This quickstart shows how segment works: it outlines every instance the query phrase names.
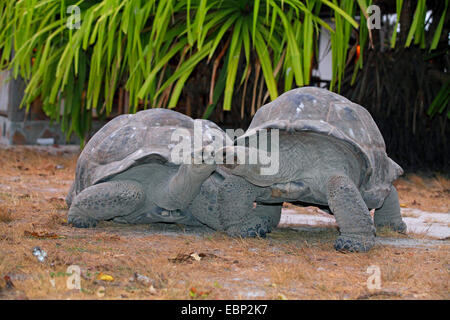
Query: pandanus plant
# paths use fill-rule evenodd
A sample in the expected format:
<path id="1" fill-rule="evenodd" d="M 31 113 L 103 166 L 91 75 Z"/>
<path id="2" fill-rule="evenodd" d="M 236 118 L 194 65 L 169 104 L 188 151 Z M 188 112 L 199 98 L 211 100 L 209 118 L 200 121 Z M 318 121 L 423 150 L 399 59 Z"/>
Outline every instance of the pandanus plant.
<path id="1" fill-rule="evenodd" d="M 367 27 L 367 8 L 372 2 L 367 0 L 304 0 L 105 0 L 101 1 L 83 0 L 76 1 L 62 0 L 13 0 L 0 2 L 0 69 L 11 69 L 14 77 L 20 76 L 27 82 L 23 104 L 28 107 L 39 97 L 42 102 L 42 108 L 49 117 L 60 122 L 67 136 L 74 132 L 82 139 L 90 128 L 93 111 L 100 116 L 109 115 L 113 109 L 115 96 L 125 94 L 130 108 L 124 111 L 133 113 L 142 108 L 157 107 L 174 108 L 179 101 L 183 88 L 200 63 L 207 62 L 211 70 L 209 103 L 198 106 L 206 119 L 220 103 L 225 111 L 238 105 L 234 92 L 238 86 L 244 86 L 241 95 L 254 95 L 250 105 L 241 104 L 241 116 L 247 107 L 253 115 L 258 106 L 254 99 L 257 89 L 265 88 L 264 97 L 258 103 L 278 97 L 280 88 L 284 91 L 311 83 L 311 70 L 317 59 L 319 33 L 325 30 L 330 33 L 332 56 L 332 78 L 329 89 L 339 91 L 348 63 L 351 33 L 357 31 L 360 55 L 367 49 L 371 32 Z M 420 1 L 406 45 L 421 43 L 425 0 Z M 80 8 L 79 28 L 72 28 L 74 10 L 69 8 Z M 442 23 L 436 31 L 430 49 L 434 49 L 442 31 Z M 264 80 L 254 82 L 253 90 L 247 86 L 251 77 Z M 362 67 L 362 57 L 355 66 L 355 75 Z M 332 26 L 322 18 L 325 14 L 333 19 Z M 397 6 L 401 7 L 402 1 L 397 0 Z"/>

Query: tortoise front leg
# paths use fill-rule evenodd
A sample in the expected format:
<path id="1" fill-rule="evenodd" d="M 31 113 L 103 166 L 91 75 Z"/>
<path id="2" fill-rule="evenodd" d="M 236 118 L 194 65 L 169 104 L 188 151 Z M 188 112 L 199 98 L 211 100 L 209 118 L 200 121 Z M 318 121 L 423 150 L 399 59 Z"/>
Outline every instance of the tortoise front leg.
<path id="1" fill-rule="evenodd" d="M 145 204 L 145 194 L 141 185 L 134 181 L 111 181 L 91 186 L 84 190 L 74 198 L 69 210 L 68 217 L 68 223 L 80 228 L 95 227 L 98 221 L 105 220 L 110 220 L 117 217 L 127 216 L 139 209 Z"/>
<path id="2" fill-rule="evenodd" d="M 368 209 L 359 191 L 353 182 L 347 176 L 332 176 L 327 185 L 328 204 L 335 217 L 340 230 L 340 235 L 335 243 L 335 249 L 339 251 L 362 252 L 366 252 L 375 244 L 375 229 Z"/>
<path id="3" fill-rule="evenodd" d="M 407 226 L 402 220 L 399 202 L 398 193 L 393 185 L 389 194 L 381 207 L 375 210 L 374 217 L 374 223 L 377 228 L 386 226 L 390 228 L 395 231 L 402 233 L 406 233 Z"/>

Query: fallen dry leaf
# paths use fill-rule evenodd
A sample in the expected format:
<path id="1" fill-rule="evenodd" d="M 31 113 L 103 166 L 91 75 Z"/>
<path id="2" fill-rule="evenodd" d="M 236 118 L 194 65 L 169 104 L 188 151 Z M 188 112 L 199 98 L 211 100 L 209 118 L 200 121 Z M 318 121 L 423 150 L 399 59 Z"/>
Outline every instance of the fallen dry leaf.
<path id="1" fill-rule="evenodd" d="M 23 291 L 17 290 L 10 277 L 10 276 L 7 275 L 3 277 L 4 283 L 5 281 L 5 286 L 3 287 L 0 286 L 0 299 L 26 300 L 28 299 L 26 295 Z"/>
<path id="2" fill-rule="evenodd" d="M 174 258 L 169 258 L 168 260 L 173 263 L 191 263 L 194 261 L 209 260 L 216 259 L 220 259 L 224 261 L 227 261 L 227 259 L 219 257 L 219 256 L 209 253 L 199 253 L 193 252 L 189 254 L 184 254 L 180 253 Z"/>
<path id="3" fill-rule="evenodd" d="M 281 300 L 288 300 L 286 296 L 284 294 L 280 293 L 278 293 L 278 299 Z"/>
<path id="4" fill-rule="evenodd" d="M 5 285 L 7 289 L 13 289 L 15 287 L 11 279 L 7 274 L 6 276 L 4 276 Z"/>
<path id="5" fill-rule="evenodd" d="M 24 236 L 36 238 L 41 239 L 62 239 L 66 238 L 65 236 L 54 234 L 56 233 L 38 232 L 33 232 L 26 230 L 24 232 Z"/>
<path id="6" fill-rule="evenodd" d="M 101 280 L 110 282 L 114 281 L 114 277 L 110 275 L 101 273 L 98 276 L 98 280 Z"/>
<path id="7" fill-rule="evenodd" d="M 190 291 L 189 292 L 189 296 L 193 298 L 200 297 L 205 297 L 209 295 L 210 293 L 210 291 L 198 291 L 195 287 L 191 287 Z"/>
<path id="8" fill-rule="evenodd" d="M 16 165 L 18 166 L 14 166 L 15 168 L 20 170 L 27 171 L 30 169 L 27 167 L 25 167 L 21 165 Z"/>

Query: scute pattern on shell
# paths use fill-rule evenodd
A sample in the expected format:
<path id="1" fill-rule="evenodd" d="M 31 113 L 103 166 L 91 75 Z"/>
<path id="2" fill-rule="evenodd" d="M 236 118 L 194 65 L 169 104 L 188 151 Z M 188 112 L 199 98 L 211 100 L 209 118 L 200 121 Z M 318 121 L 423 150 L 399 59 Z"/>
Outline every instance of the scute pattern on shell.
<path id="1" fill-rule="evenodd" d="M 179 128 L 186 129 L 191 135 L 191 139 L 193 143 L 194 119 L 173 110 L 155 108 L 138 112 L 139 113 L 118 116 L 110 121 L 104 126 L 92 137 L 83 150 L 77 162 L 75 182 L 72 191 L 74 196 L 89 186 L 103 181 L 140 163 L 154 161 L 172 165 L 171 152 L 176 143 L 172 141 L 172 133 Z M 197 120 L 202 122 L 203 133 L 207 136 L 211 129 L 225 133 L 216 125 L 212 122 L 207 120 Z"/>
<path id="2" fill-rule="evenodd" d="M 371 188 L 383 185 L 388 185 L 403 173 L 402 169 L 387 156 L 384 139 L 369 112 L 364 108 L 337 94 L 324 89 L 313 87 L 303 87 L 286 92 L 272 102 L 260 108 L 255 115 L 245 135 L 241 138 L 253 135 L 259 130 L 273 128 L 291 131 L 311 131 L 329 135 L 349 143 L 363 159 L 366 165 L 363 186 L 368 192 Z"/>

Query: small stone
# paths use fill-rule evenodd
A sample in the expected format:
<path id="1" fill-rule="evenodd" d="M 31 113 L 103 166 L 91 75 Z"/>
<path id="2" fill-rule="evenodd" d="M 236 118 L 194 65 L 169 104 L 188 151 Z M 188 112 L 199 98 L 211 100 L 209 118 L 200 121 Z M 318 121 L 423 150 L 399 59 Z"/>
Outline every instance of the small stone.
<path id="1" fill-rule="evenodd" d="M 156 290 L 152 284 L 149 288 L 150 295 L 151 294 L 156 294 L 157 291 Z"/>
<path id="2" fill-rule="evenodd" d="M 196 261 L 200 261 L 201 259 L 201 257 L 196 253 L 192 253 L 190 256 L 194 258 Z"/>
<path id="3" fill-rule="evenodd" d="M 39 260 L 37 261 L 44 262 L 46 257 L 47 257 L 47 253 L 38 246 L 34 247 L 32 252 L 35 257 Z"/>
<path id="4" fill-rule="evenodd" d="M 145 284 L 150 284 L 152 281 L 149 277 L 135 273 L 134 276 L 134 280 L 136 280 L 138 282 Z"/>

